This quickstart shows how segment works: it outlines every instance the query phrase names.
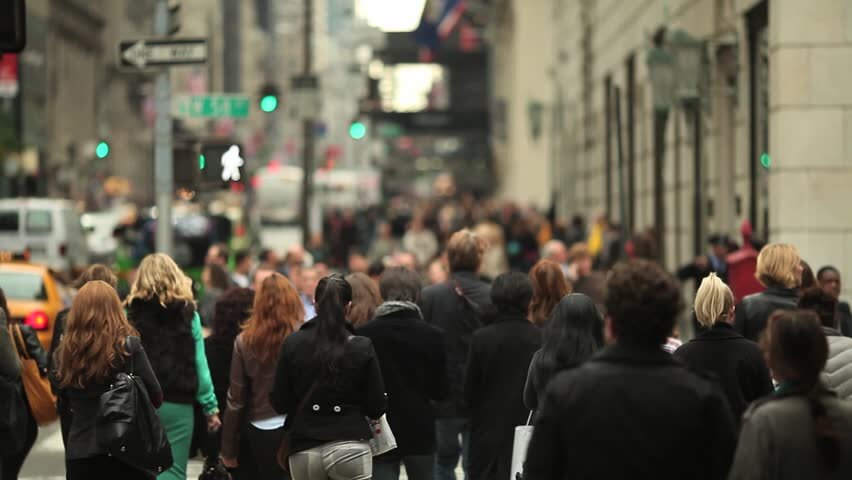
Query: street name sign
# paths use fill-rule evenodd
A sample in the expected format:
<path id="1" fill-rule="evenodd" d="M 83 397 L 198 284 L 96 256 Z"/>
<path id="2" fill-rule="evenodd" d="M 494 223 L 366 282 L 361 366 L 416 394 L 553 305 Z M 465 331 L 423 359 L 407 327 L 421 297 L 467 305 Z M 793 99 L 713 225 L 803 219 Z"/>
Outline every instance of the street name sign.
<path id="1" fill-rule="evenodd" d="M 148 38 L 150 39 L 122 40 L 119 44 L 119 64 L 120 68 L 141 70 L 154 67 L 163 67 L 206 63 L 208 54 L 207 40 L 202 38 Z"/>
<path id="2" fill-rule="evenodd" d="M 200 118 L 244 118 L 249 116 L 251 101 L 248 96 L 238 95 L 212 94 L 214 95 L 175 95 L 172 99 L 172 114 L 179 117 Z"/>

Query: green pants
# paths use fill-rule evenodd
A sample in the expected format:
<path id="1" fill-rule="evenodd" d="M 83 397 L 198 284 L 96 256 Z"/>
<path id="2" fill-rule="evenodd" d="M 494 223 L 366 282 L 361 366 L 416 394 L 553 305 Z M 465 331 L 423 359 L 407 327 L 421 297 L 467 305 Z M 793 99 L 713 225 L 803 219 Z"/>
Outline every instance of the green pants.
<path id="1" fill-rule="evenodd" d="M 170 443 L 174 462 L 172 467 L 158 476 L 158 480 L 187 480 L 187 466 L 194 426 L 194 414 L 192 405 L 164 402 L 158 410 L 158 413 Z"/>

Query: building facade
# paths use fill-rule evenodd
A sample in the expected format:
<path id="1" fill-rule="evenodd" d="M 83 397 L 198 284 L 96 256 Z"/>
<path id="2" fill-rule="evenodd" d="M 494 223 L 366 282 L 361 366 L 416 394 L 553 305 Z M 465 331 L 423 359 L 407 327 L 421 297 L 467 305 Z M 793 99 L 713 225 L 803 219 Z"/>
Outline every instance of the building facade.
<path id="1" fill-rule="evenodd" d="M 522 111 L 531 92 L 540 92 L 544 109 L 541 146 L 529 147 L 523 133 L 531 125 L 509 126 L 502 161 L 536 174 L 520 187 L 517 179 L 501 177 L 502 192 L 513 197 L 519 190 L 540 189 L 553 195 L 562 218 L 579 213 L 590 219 L 602 214 L 626 225 L 631 235 L 654 226 L 662 231 L 663 261 L 671 268 L 701 252 L 710 233 L 723 233 L 737 238 L 741 221 L 750 219 L 758 236 L 771 242 L 794 242 L 814 269 L 831 262 L 845 272 L 852 272 L 852 217 L 840 207 L 849 195 L 843 187 L 852 180 L 852 94 L 847 86 L 852 75 L 852 4 L 842 0 L 813 0 L 805 10 L 796 0 L 650 0 L 625 2 L 620 0 L 503 0 L 494 2 L 491 37 L 495 51 L 493 104 L 514 103 L 507 120 L 528 124 L 535 117 Z M 654 46 L 669 44 L 677 31 L 699 40 L 703 58 L 697 100 L 687 103 L 675 101 L 666 112 L 656 108 L 647 56 Z M 525 21 L 540 8 L 549 12 L 536 22 Z M 541 201 L 545 194 L 528 197 L 526 201 Z M 512 35 L 505 35 L 506 25 L 512 25 Z M 541 31 L 548 31 L 550 39 L 542 39 Z"/>

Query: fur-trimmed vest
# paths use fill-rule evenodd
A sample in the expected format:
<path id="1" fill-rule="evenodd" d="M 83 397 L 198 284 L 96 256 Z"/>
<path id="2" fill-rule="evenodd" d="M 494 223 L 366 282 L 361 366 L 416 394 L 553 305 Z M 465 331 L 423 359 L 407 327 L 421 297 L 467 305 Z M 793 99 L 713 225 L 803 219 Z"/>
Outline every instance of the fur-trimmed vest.
<path id="1" fill-rule="evenodd" d="M 193 306 L 183 303 L 168 304 L 165 308 L 156 300 L 143 300 L 135 299 L 127 307 L 128 320 L 138 331 L 145 351 L 162 389 L 165 401 L 174 403 L 189 404 L 194 403 L 198 384 L 198 378 L 196 367 L 195 343 L 192 334 Z"/>

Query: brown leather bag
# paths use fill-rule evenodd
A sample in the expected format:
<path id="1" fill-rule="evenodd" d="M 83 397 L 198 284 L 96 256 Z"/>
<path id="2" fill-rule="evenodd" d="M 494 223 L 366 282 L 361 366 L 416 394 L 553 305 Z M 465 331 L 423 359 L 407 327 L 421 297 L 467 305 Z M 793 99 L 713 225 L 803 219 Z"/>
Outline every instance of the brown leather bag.
<path id="1" fill-rule="evenodd" d="M 55 397 L 52 392 L 49 380 L 42 376 L 37 362 L 32 358 L 27 351 L 19 324 L 9 326 L 10 334 L 15 340 L 15 346 L 22 363 L 21 378 L 31 413 L 39 426 L 47 425 L 57 420 L 58 416 Z"/>

